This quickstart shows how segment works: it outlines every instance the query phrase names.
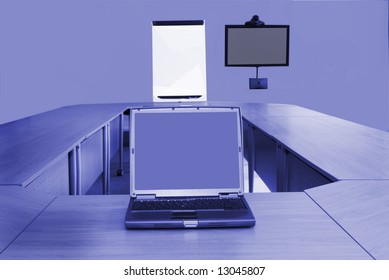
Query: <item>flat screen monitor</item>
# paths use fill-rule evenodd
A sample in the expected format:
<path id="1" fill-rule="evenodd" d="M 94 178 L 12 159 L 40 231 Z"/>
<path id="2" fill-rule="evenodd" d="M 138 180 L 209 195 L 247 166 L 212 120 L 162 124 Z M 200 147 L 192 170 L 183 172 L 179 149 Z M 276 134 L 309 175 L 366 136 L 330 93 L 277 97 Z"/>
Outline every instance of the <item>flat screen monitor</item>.
<path id="1" fill-rule="evenodd" d="M 225 66 L 253 66 L 257 67 L 262 66 L 289 66 L 289 25 L 265 25 L 257 27 L 251 27 L 243 25 L 225 25 Z"/>

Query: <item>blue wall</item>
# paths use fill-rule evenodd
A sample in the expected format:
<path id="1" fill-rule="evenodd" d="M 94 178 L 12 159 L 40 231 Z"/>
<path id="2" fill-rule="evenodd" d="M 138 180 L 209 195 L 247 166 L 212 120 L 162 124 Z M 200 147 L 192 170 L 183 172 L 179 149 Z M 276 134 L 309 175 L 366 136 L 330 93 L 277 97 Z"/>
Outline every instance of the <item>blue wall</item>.
<path id="1" fill-rule="evenodd" d="M 151 20 L 202 19 L 206 20 L 208 100 L 293 103 L 385 130 L 389 128 L 388 53 L 388 0 L 354 1 L 297 1 L 201 0 L 195 1 L 179 0 L 152 1 L 148 0 L 1 0 L 0 20 L 0 123 L 54 108 L 72 104 L 89 103 L 152 101 L 151 36 Z M 260 76 L 269 78 L 269 89 L 262 91 L 248 90 L 248 78 L 255 75 L 255 68 L 224 68 L 224 24 L 239 24 L 251 18 L 252 14 L 258 14 L 268 24 L 291 24 L 290 67 L 260 68 Z"/>

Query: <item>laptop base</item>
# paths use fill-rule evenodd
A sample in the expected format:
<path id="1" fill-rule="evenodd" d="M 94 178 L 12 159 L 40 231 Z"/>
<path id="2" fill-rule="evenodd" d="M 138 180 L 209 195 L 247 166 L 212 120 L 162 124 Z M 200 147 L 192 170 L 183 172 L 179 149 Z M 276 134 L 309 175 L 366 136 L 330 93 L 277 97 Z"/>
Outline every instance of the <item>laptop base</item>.
<path id="1" fill-rule="evenodd" d="M 144 210 L 138 211 L 130 210 L 135 199 L 131 198 L 125 220 L 125 225 L 127 229 L 168 229 L 179 228 L 183 229 L 194 228 L 219 228 L 242 227 L 251 227 L 255 225 L 255 219 L 250 209 L 249 208 L 242 210 L 205 210 L 201 209 L 195 210 Z M 242 199 L 245 205 L 247 205 L 247 203 L 243 197 Z"/>

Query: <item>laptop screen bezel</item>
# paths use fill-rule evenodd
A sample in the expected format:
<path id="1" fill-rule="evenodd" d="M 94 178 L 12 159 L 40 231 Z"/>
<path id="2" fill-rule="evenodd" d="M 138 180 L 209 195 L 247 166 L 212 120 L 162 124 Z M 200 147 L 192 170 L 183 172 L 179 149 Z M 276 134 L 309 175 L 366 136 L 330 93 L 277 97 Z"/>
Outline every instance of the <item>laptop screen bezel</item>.
<path id="1" fill-rule="evenodd" d="M 235 193 L 239 195 L 243 195 L 244 189 L 243 162 L 243 137 L 242 118 L 240 108 L 238 107 L 190 107 L 184 106 L 186 107 L 158 107 L 134 108 L 130 110 L 130 156 L 130 196 L 135 197 L 138 195 L 154 195 L 157 197 L 174 197 L 197 196 L 217 196 L 224 193 L 228 194 Z M 203 188 L 181 189 L 141 189 L 137 188 L 135 179 L 136 169 L 135 161 L 136 155 L 134 151 L 136 147 L 135 138 L 135 126 L 136 116 L 139 114 L 162 113 L 175 113 L 200 112 L 198 111 L 211 113 L 224 112 L 234 112 L 236 115 L 237 124 L 238 132 L 237 130 L 238 147 L 239 185 L 232 188 L 209 188 L 205 189 Z"/>

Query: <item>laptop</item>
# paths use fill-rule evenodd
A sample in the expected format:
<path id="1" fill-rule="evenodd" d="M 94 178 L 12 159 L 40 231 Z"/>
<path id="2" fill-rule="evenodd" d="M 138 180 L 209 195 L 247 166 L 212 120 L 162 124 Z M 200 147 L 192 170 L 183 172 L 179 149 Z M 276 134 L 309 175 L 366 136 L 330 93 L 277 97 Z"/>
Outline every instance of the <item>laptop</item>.
<path id="1" fill-rule="evenodd" d="M 128 229 L 139 228 L 204 228 L 227 227 L 250 227 L 255 225 L 255 219 L 244 196 L 242 122 L 240 108 L 236 107 L 186 107 L 152 108 L 144 108 L 132 109 L 130 113 L 130 200 L 125 219 L 125 225 Z"/>

